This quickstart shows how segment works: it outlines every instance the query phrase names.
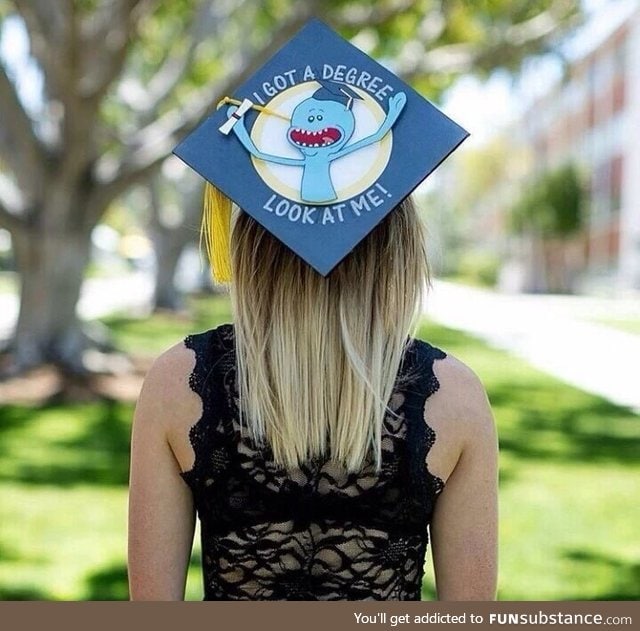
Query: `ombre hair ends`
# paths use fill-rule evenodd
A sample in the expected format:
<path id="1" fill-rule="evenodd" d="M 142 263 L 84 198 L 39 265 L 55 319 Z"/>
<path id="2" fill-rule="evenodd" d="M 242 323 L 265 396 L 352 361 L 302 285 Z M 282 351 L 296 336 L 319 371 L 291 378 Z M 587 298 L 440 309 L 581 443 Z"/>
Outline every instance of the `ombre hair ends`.
<path id="1" fill-rule="evenodd" d="M 408 341 L 417 323 L 429 277 L 423 225 L 411 198 L 405 199 L 327 276 L 323 277 L 243 211 L 234 213 L 231 241 L 232 282 L 230 290 L 234 312 L 239 403 L 242 425 L 257 445 L 270 445 L 275 463 L 291 471 L 310 459 L 328 457 L 351 472 L 358 472 L 370 457 L 380 469 L 382 424 Z"/>

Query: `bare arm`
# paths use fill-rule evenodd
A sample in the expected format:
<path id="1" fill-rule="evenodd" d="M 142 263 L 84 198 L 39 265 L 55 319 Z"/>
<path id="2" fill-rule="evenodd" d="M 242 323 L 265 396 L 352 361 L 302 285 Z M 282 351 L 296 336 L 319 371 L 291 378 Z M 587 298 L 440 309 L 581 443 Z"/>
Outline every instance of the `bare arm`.
<path id="1" fill-rule="evenodd" d="M 196 420 L 197 405 L 188 387 L 187 379 L 191 369 L 191 358 L 188 350 L 182 344 L 174 347 L 157 359 L 146 377 L 135 411 L 132 433 L 129 496 L 128 535 L 128 575 L 131 600 L 183 600 L 195 524 L 195 515 L 191 491 L 179 474 L 180 468 L 167 439 L 169 423 L 180 417 L 188 416 Z"/>
<path id="2" fill-rule="evenodd" d="M 495 424 L 484 388 L 474 373 L 459 361 L 452 358 L 437 365 L 441 389 L 437 394 L 441 398 L 438 412 L 446 423 L 455 428 L 460 440 L 459 456 L 437 502 L 431 526 L 431 538 L 438 600 L 454 601 L 467 600 L 495 600 L 497 587 L 498 485 L 498 448 Z"/>

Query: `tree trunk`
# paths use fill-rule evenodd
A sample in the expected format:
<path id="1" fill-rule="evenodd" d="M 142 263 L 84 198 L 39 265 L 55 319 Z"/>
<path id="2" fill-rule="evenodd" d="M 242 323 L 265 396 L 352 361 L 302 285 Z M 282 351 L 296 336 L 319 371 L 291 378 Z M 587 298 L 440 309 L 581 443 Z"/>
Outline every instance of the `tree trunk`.
<path id="1" fill-rule="evenodd" d="M 154 310 L 165 309 L 175 311 L 185 309 L 185 296 L 175 283 L 176 270 L 181 255 L 187 245 L 197 239 L 198 231 L 193 228 L 199 224 L 202 207 L 202 184 L 199 179 L 190 175 L 175 183 L 158 176 L 152 181 L 150 187 L 152 215 L 149 233 L 154 245 L 154 250 L 156 257 L 156 272 L 154 296 Z M 164 211 L 172 199 L 183 210 L 180 224 L 168 222 Z"/>
<path id="2" fill-rule="evenodd" d="M 548 281 L 546 259 L 543 238 L 535 233 L 530 233 L 530 240 L 531 254 L 529 275 L 528 291 L 532 293 L 545 293 L 548 289 Z"/>
<path id="3" fill-rule="evenodd" d="M 83 331 L 76 309 L 85 272 L 90 256 L 90 232 L 87 228 L 75 227 L 66 232 L 51 232 L 29 226 L 13 234 L 16 262 L 21 278 L 20 308 L 15 336 L 11 346 L 14 368 L 19 371 L 24 370 L 44 362 L 50 362 L 72 373 L 84 373 L 83 354 L 89 340 Z"/>
<path id="4" fill-rule="evenodd" d="M 183 293 L 176 288 L 175 279 L 177 264 L 187 242 L 191 240 L 191 234 L 187 239 L 181 238 L 178 230 L 158 230 L 153 233 L 154 250 L 156 255 L 157 265 L 154 294 L 154 310 L 163 309 L 177 311 L 183 309 L 185 304 Z"/>

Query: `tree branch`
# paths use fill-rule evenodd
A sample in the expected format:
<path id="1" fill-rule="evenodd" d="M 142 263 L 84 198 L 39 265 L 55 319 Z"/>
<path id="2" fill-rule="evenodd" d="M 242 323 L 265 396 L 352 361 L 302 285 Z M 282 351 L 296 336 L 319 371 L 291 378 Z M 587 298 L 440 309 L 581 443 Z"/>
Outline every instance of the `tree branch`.
<path id="1" fill-rule="evenodd" d="M 141 15 L 140 9 L 150 10 L 159 0 L 146 0 L 143 8 L 140 0 L 111 0 L 111 2 L 103 2 L 91 15 L 89 20 L 82 23 L 79 41 L 79 46 L 82 51 L 81 70 L 78 86 L 78 95 L 92 102 L 96 108 L 113 82 L 122 72 L 132 40 L 132 35 Z M 96 40 L 101 44 L 96 46 Z"/>
<path id="2" fill-rule="evenodd" d="M 323 11 L 323 17 L 334 24 L 350 28 L 356 28 L 373 27 L 381 25 L 391 18 L 412 8 L 415 4 L 415 0 L 392 0 L 385 3 L 376 2 L 352 4 L 345 7 L 337 12 L 334 10 L 327 10 Z"/>
<path id="3" fill-rule="evenodd" d="M 264 49 L 240 56 L 234 70 L 229 72 L 223 80 L 199 91 L 191 97 L 188 104 L 176 107 L 139 131 L 131 137 L 128 144 L 131 150 L 120 161 L 104 156 L 97 161 L 94 171 L 94 177 L 97 183 L 97 194 L 96 209 L 108 203 L 131 186 L 151 174 L 168 155 L 183 136 L 192 130 L 215 105 L 221 97 L 232 92 L 235 87 L 247 79 L 295 33 L 306 21 L 316 3 L 310 2 L 303 5 L 278 32 Z"/>
<path id="4" fill-rule="evenodd" d="M 31 51 L 44 73 L 49 96 L 55 98 L 62 98 L 69 93 L 70 87 L 68 80 L 68 57 L 69 51 L 68 28 L 70 17 L 65 3 L 56 3 L 45 0 L 12 0 L 17 13 L 23 19 L 29 34 Z"/>
<path id="5" fill-rule="evenodd" d="M 171 181 L 159 174 L 154 175 L 149 184 L 151 214 L 149 227 L 152 232 L 170 237 L 174 241 L 185 243 L 194 238 L 202 210 L 203 198 L 203 181 L 192 173 L 184 174 L 178 181 Z M 179 197 L 182 216 L 182 221 L 176 225 L 168 225 L 163 219 L 163 210 L 168 187 L 170 187 L 170 192 Z"/>
<path id="6" fill-rule="evenodd" d="M 35 134 L 32 123 L 19 100 L 13 83 L 10 79 L 4 66 L 0 62 L 0 115 L 2 119 L 2 125 L 0 129 L 0 148 L 3 158 L 10 167 L 20 187 L 25 195 L 43 176 L 45 161 L 45 150 Z"/>
<path id="7" fill-rule="evenodd" d="M 12 233 L 24 227 L 26 223 L 24 216 L 24 207 L 21 196 L 19 192 L 8 178 L 0 173 L 0 226 L 3 226 Z"/>
<path id="8" fill-rule="evenodd" d="M 154 75 L 144 86 L 137 77 L 126 77 L 119 86 L 118 93 L 122 101 L 139 115 L 140 119 L 146 124 L 155 114 L 164 100 L 171 94 L 192 62 L 197 48 L 206 39 L 214 39 L 220 31 L 220 25 L 225 23 L 243 2 L 227 3 L 215 3 L 203 2 L 194 12 L 185 37 L 187 43 L 185 51 L 181 54 L 177 54 L 172 48 L 168 49 L 165 58 Z"/>
<path id="9" fill-rule="evenodd" d="M 509 60 L 522 57 L 522 53 L 547 41 L 561 28 L 571 25 L 570 15 L 566 8 L 572 3 L 561 3 L 560 9 L 556 7 L 543 12 L 523 22 L 512 25 L 505 29 L 498 29 L 488 35 L 488 40 L 494 42 L 488 46 L 479 44 L 459 43 L 438 46 L 427 51 L 425 43 L 413 41 L 408 43 L 398 56 L 395 69 L 405 80 L 410 81 L 424 75 L 444 73 L 460 74 L 473 71 L 488 70 L 503 66 Z"/>

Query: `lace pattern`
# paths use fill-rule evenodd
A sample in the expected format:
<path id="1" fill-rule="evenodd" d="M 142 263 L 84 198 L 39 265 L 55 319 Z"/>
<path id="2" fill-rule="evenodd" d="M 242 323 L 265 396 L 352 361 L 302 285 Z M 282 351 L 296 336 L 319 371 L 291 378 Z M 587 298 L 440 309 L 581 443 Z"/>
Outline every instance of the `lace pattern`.
<path id="1" fill-rule="evenodd" d="M 433 360 L 444 358 L 446 353 L 419 340 L 410 340 L 389 407 L 393 412 L 385 415 L 382 437 L 382 470 L 377 474 L 371 458 L 361 472 L 350 474 L 328 459 L 314 459 L 290 473 L 274 464 L 270 447 L 260 448 L 239 431 L 233 326 L 227 325 L 187 337 L 184 344 L 195 352 L 196 362 L 190 377 L 190 386 L 202 399 L 202 416 L 190 429 L 189 438 L 195 454 L 194 466 L 180 475 L 191 489 L 200 522 L 205 600 L 420 600 L 424 560 L 428 539 L 427 528 L 438 496 L 445 484 L 428 470 L 425 459 L 437 436 L 423 419 L 424 401 L 440 387 L 433 371 Z"/>

